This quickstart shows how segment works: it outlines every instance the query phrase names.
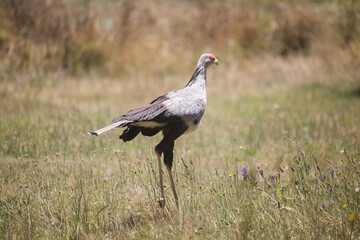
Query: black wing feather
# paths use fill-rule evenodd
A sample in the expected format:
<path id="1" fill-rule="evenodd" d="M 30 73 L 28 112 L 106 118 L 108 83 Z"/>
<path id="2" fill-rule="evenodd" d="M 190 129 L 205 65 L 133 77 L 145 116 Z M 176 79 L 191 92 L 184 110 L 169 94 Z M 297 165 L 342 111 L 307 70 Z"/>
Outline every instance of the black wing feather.
<path id="1" fill-rule="evenodd" d="M 160 96 L 157 98 L 153 100 L 148 104 L 151 104 L 160 103 L 165 101 L 169 99 L 169 97 L 167 97 L 167 94 L 163 94 L 165 95 Z"/>
<path id="2" fill-rule="evenodd" d="M 113 123 L 125 120 L 135 122 L 149 121 L 153 121 L 161 123 L 165 123 L 169 121 L 179 120 L 179 117 L 173 115 L 168 112 L 166 108 L 167 107 L 162 104 L 165 100 L 169 100 L 169 98 L 165 94 L 155 99 L 151 102 L 148 104 L 144 106 L 130 111 L 126 113 L 121 116 L 116 118 L 112 121 Z"/>
<path id="3" fill-rule="evenodd" d="M 156 103 L 158 104 L 151 104 L 130 111 L 119 117 L 114 119 L 112 123 L 118 122 L 124 120 L 135 122 L 146 121 L 152 121 L 158 116 L 162 114 L 166 111 L 166 107 L 160 103 Z"/>
<path id="4" fill-rule="evenodd" d="M 123 132 L 119 137 L 121 139 L 125 142 L 130 141 L 133 139 L 139 134 L 140 130 L 139 128 L 131 126 L 127 126 L 125 130 Z"/>

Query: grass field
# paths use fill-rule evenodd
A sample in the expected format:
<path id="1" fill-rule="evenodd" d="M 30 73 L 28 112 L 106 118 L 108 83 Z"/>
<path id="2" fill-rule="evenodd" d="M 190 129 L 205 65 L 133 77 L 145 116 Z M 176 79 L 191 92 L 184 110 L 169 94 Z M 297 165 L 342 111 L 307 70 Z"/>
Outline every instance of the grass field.
<path id="1" fill-rule="evenodd" d="M 121 143 L 118 138 L 120 131 L 116 130 L 97 138 L 86 135 L 87 131 L 100 128 L 125 111 L 147 103 L 160 94 L 184 86 L 191 75 L 191 67 L 184 73 L 149 75 L 135 74 L 123 79 L 105 79 L 95 76 L 78 79 L 74 77 L 57 79 L 28 77 L 26 81 L 20 78 L 15 82 L 0 82 L 0 239 L 252 239 L 360 239 L 359 157 L 360 141 L 360 88 L 358 67 L 346 64 L 336 66 L 317 58 L 300 56 L 284 58 L 271 56 L 240 63 L 218 56 L 221 65 L 208 71 L 208 100 L 207 109 L 201 125 L 196 132 L 182 137 L 176 142 L 174 171 L 181 207 L 177 212 L 167 177 L 165 177 L 167 204 L 163 212 L 156 206 L 160 195 L 154 147 L 161 139 L 160 134 L 154 138 L 139 137 L 128 143 Z"/>

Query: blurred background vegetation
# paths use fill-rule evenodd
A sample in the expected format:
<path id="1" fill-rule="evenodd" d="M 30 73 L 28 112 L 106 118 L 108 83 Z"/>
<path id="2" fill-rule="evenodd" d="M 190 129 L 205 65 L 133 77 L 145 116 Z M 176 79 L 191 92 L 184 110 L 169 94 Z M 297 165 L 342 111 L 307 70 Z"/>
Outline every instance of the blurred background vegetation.
<path id="1" fill-rule="evenodd" d="M 22 75 L 43 76 L 51 74 L 56 77 L 67 75 L 79 75 L 93 73 L 109 76 L 117 76 L 140 71 L 155 74 L 160 71 L 177 71 L 186 67 L 192 68 L 193 63 L 192 59 L 197 59 L 201 52 L 212 51 L 221 59 L 241 64 L 243 60 L 266 55 L 286 57 L 290 55 L 318 56 L 322 59 L 333 59 L 339 65 L 359 64 L 360 52 L 360 2 L 355 0 L 319 1 L 312 0 L 290 1 L 260 0 L 227 1 L 205 0 L 194 1 L 94 0 L 0 0 L 0 79 L 12 80 Z"/>

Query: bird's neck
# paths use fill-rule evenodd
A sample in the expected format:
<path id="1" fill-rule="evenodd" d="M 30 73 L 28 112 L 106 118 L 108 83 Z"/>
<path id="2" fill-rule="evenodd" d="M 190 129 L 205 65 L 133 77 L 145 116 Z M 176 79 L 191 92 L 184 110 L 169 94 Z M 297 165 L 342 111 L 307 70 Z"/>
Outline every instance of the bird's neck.
<path id="1" fill-rule="evenodd" d="M 187 87 L 203 87 L 205 90 L 206 88 L 206 67 L 204 66 L 197 66 L 190 80 L 186 86 Z"/>

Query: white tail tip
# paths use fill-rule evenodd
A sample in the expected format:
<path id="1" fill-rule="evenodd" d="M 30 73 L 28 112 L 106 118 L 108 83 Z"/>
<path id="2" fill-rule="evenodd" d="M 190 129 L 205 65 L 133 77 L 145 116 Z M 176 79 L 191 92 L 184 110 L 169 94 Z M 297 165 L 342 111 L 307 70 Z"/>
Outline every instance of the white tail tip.
<path id="1" fill-rule="evenodd" d="M 98 136 L 98 133 L 94 132 L 88 132 L 89 136 L 90 135 Z"/>

